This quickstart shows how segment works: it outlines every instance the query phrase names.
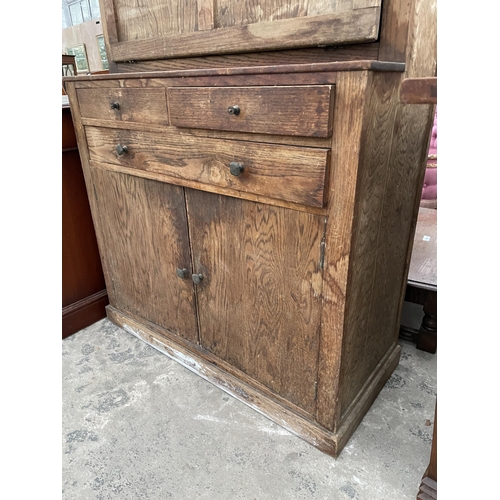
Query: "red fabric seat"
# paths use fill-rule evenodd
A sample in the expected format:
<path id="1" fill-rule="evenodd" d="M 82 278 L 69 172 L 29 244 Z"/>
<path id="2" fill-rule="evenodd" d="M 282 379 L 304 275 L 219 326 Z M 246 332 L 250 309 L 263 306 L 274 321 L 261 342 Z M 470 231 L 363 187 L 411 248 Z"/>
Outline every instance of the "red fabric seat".
<path id="1" fill-rule="evenodd" d="M 436 108 L 431 136 L 426 169 L 422 191 L 420 206 L 427 208 L 437 208 L 437 110 Z"/>

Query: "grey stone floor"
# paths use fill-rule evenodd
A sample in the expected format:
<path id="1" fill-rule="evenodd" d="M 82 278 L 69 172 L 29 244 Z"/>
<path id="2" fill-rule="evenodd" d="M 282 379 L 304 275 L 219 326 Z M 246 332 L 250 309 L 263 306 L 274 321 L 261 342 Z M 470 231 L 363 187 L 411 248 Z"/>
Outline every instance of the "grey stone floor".
<path id="1" fill-rule="evenodd" d="M 338 458 L 329 457 L 105 319 L 69 337 L 62 342 L 63 394 L 62 479 L 64 500 L 82 499 L 269 500 L 319 499 L 338 500 L 415 500 L 422 475 L 429 462 L 436 395 L 436 370 L 437 356 L 417 350 L 413 344 L 401 340 L 402 358 L 396 370 Z"/>

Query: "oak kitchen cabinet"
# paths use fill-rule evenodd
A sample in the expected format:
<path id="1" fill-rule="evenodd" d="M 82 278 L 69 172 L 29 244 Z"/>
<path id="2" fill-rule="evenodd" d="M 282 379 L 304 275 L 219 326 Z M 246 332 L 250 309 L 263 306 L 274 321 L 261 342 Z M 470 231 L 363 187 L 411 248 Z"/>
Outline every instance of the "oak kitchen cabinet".
<path id="1" fill-rule="evenodd" d="M 379 1 L 317 2 L 307 11 L 307 2 L 284 2 L 278 17 L 275 2 L 261 2 L 260 14 L 229 2 L 149 2 L 151 8 L 140 13 L 120 0 L 104 3 L 105 29 L 115 73 L 64 79 L 72 109 L 109 297 L 108 318 L 329 454 L 337 456 L 399 361 L 399 314 L 404 288 L 426 154 L 425 134 L 431 131 L 432 107 L 412 111 L 399 103 L 399 85 L 408 68 L 403 59 L 419 44 L 411 41 L 410 14 L 405 2 L 384 2 L 391 11 L 383 13 Z M 351 48 L 329 48 L 330 60 L 316 60 L 322 43 L 349 43 Z M 398 40 L 391 60 L 377 60 L 382 53 L 389 54 L 389 40 Z M 289 64 L 268 64 L 281 50 Z M 393 19 L 404 10 L 406 25 Z M 404 43 L 395 34 L 404 30 Z M 181 5 L 196 7 L 183 13 Z"/>

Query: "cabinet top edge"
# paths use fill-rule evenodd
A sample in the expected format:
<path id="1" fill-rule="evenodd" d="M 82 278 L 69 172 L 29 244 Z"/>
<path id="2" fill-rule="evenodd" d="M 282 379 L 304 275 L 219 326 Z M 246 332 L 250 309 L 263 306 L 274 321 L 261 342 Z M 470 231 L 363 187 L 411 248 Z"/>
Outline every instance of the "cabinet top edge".
<path id="1" fill-rule="evenodd" d="M 299 73 L 322 72 L 351 71 L 398 72 L 405 72 L 405 63 L 392 62 L 368 60 L 356 60 L 354 61 L 341 61 L 321 63 L 281 65 L 246 67 L 238 67 L 199 69 L 174 70 L 143 72 L 119 73 L 114 73 L 94 75 L 82 75 L 63 77 L 63 82 L 100 80 L 115 79 L 118 77 L 121 79 L 131 79 L 161 77 L 225 76 L 234 75 L 261 74 Z"/>

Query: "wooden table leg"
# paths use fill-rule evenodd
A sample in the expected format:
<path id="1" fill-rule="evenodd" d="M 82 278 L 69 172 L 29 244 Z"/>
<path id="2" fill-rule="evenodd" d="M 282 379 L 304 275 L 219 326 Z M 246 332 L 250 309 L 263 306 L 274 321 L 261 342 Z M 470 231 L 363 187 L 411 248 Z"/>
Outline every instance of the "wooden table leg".
<path id="1" fill-rule="evenodd" d="M 416 343 L 417 349 L 432 353 L 436 353 L 437 347 L 437 291 L 420 288 L 409 284 L 406 289 L 405 300 L 412 303 L 418 304 L 423 306 L 424 316 L 419 330 L 402 325 L 400 328 L 400 337 L 406 340 L 410 340 Z"/>
<path id="2" fill-rule="evenodd" d="M 424 315 L 417 339 L 417 348 L 431 353 L 435 353 L 437 349 L 437 293 L 433 291 L 423 290 L 423 307 Z"/>

